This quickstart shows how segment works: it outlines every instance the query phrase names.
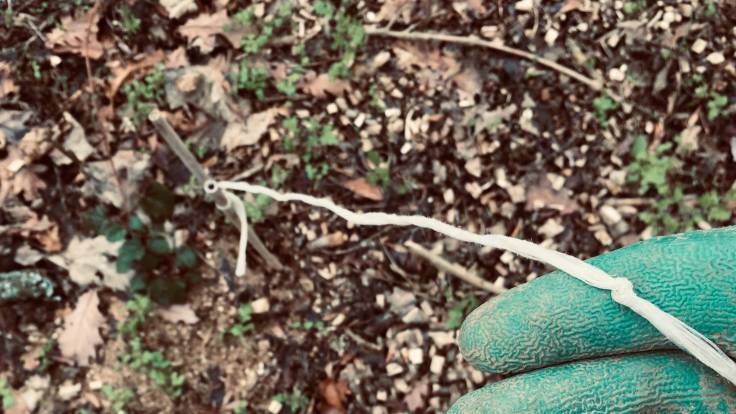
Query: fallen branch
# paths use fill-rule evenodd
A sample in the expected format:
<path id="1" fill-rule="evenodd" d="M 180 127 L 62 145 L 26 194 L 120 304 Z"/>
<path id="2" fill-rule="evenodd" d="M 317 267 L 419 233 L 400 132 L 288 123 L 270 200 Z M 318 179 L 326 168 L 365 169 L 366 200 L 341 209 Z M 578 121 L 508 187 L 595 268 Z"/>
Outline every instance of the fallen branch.
<path id="1" fill-rule="evenodd" d="M 413 241 L 409 240 L 403 244 L 409 251 L 426 260 L 440 270 L 449 273 L 470 284 L 476 287 L 496 294 L 500 294 L 508 290 L 505 287 L 495 284 L 483 279 L 459 264 L 452 263 L 426 249 Z"/>
<path id="2" fill-rule="evenodd" d="M 160 111 L 155 108 L 149 115 L 149 119 L 152 123 L 161 137 L 163 138 L 171 149 L 201 184 L 207 182 L 210 178 L 208 174 L 188 149 Z M 280 271 L 283 267 L 278 258 L 269 251 L 255 232 L 252 227 L 248 227 L 248 238 L 259 255 L 265 260 L 267 265 L 272 269 Z M 217 206 L 224 209 L 229 203 L 222 190 L 218 189 L 213 195 L 214 200 Z M 226 214 L 236 225 L 240 226 L 240 221 L 233 209 L 229 208 L 225 210 Z"/>
<path id="3" fill-rule="evenodd" d="M 618 102 L 623 102 L 623 98 L 608 88 L 600 81 L 585 76 L 574 70 L 550 60 L 525 51 L 513 48 L 505 45 L 500 41 L 486 41 L 474 36 L 458 36 L 432 32 L 395 31 L 368 26 L 365 26 L 366 35 L 383 36 L 409 40 L 437 41 L 483 47 L 487 48 L 526 59 L 556 71 L 577 81 L 586 85 L 595 91 L 607 93 L 612 99 Z"/>

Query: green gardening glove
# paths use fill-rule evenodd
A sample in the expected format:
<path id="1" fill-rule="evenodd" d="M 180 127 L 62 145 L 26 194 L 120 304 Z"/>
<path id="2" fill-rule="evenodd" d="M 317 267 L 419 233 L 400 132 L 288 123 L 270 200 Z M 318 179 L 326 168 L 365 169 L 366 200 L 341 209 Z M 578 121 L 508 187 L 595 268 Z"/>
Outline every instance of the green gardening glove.
<path id="1" fill-rule="evenodd" d="M 561 272 L 557 271 L 494 298 L 472 312 L 464 322 L 459 337 L 459 346 L 466 360 L 485 372 L 514 375 L 461 397 L 451 408 L 450 413 L 627 413 L 634 412 L 701 413 L 736 413 L 736 387 L 693 358 L 677 349 L 644 319 L 627 308 L 612 301 L 610 292 L 594 288 Z M 629 278 L 638 294 L 691 326 L 712 340 L 731 357 L 736 356 L 736 226 L 722 229 L 692 232 L 647 240 L 588 260 L 612 275 Z"/>

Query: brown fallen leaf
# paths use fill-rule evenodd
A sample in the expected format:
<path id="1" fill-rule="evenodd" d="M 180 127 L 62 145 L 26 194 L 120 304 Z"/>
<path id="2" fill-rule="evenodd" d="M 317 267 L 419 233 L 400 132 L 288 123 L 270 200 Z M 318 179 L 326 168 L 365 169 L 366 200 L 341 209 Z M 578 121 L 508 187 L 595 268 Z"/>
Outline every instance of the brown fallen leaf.
<path id="1" fill-rule="evenodd" d="M 39 191 L 46 188 L 46 183 L 37 176 L 36 169 L 44 167 L 40 166 L 28 165 L 28 157 L 24 156 L 21 150 L 16 147 L 10 147 L 6 157 L 0 161 L 0 205 L 4 204 L 7 199 L 12 196 L 16 196 L 22 193 L 24 198 L 28 201 L 34 200 L 40 197 Z"/>
<path id="2" fill-rule="evenodd" d="M 543 176 L 538 182 L 527 187 L 526 196 L 527 198 L 525 208 L 527 211 L 531 211 L 542 208 L 552 208 L 560 211 L 562 215 L 572 213 L 579 210 L 579 205 L 575 200 L 571 199 L 562 191 L 556 191 L 552 188 L 551 184 L 547 178 Z"/>
<path id="3" fill-rule="evenodd" d="M 13 93 L 18 93 L 20 90 L 19 86 L 14 82 L 11 76 L 12 70 L 11 65 L 7 62 L 0 61 L 0 98 L 3 98 Z"/>
<path id="4" fill-rule="evenodd" d="M 166 10 L 170 19 L 176 19 L 180 17 L 189 12 L 197 10 L 197 3 L 193 0 L 159 0 L 160 3 Z"/>
<path id="5" fill-rule="evenodd" d="M 410 412 L 413 412 L 424 407 L 425 405 L 426 397 L 429 391 L 428 386 L 427 380 L 423 379 L 414 385 L 411 391 L 404 397 L 404 401 L 407 405 Z"/>
<path id="6" fill-rule="evenodd" d="M 94 238 L 83 239 L 76 236 L 70 241 L 65 251 L 57 255 L 49 256 L 48 260 L 68 271 L 70 279 L 81 286 L 86 286 L 90 284 L 100 284 L 113 289 L 122 291 L 128 288 L 130 280 L 133 276 L 132 272 L 122 273 L 118 272 L 115 263 L 109 260 L 108 257 L 116 257 L 119 249 L 123 241 L 111 242 L 101 235 Z"/>
<path id="7" fill-rule="evenodd" d="M 319 98 L 325 98 L 328 94 L 334 96 L 339 96 L 350 90 L 351 87 L 348 81 L 341 79 L 334 79 L 325 73 L 317 75 L 313 72 L 311 72 L 305 76 L 305 80 L 300 84 L 300 89 L 312 96 Z"/>
<path id="8" fill-rule="evenodd" d="M 190 63 L 186 51 L 186 47 L 181 46 L 171 52 L 167 55 L 166 60 L 165 67 L 168 69 L 173 69 L 181 67 L 186 67 L 190 65 Z"/>
<path id="9" fill-rule="evenodd" d="M 186 324 L 196 324 L 199 320 L 189 304 L 172 305 L 167 308 L 158 309 L 158 314 L 165 320 L 174 323 L 183 322 Z"/>
<path id="10" fill-rule="evenodd" d="M 483 15 L 485 14 L 487 10 L 485 6 L 484 5 L 484 1 L 482 0 L 467 0 L 467 7 L 474 12 L 479 15 Z"/>
<path id="11" fill-rule="evenodd" d="M 14 404 L 10 407 L 5 408 L 4 414 L 31 414 L 31 411 L 27 404 L 23 395 L 20 391 L 11 390 L 11 394 L 13 395 Z"/>
<path id="12" fill-rule="evenodd" d="M 320 411 L 323 414 L 336 414 L 345 413 L 345 403 L 350 392 L 347 384 L 344 380 L 335 381 L 329 378 L 322 381 L 319 385 L 319 390 L 323 400 L 323 404 L 321 404 Z"/>
<path id="13" fill-rule="evenodd" d="M 341 185 L 347 189 L 358 195 L 371 200 L 378 201 L 383 201 L 383 195 L 381 189 L 377 186 L 369 183 L 365 178 L 361 177 L 356 179 L 348 180 Z"/>
<path id="14" fill-rule="evenodd" d="M 416 0 L 387 0 L 382 6 L 376 16 L 376 22 L 390 21 L 398 17 L 400 22 L 407 24 L 410 22 L 413 10 Z"/>
<path id="15" fill-rule="evenodd" d="M 452 80 L 458 88 L 460 90 L 472 96 L 473 95 L 482 91 L 483 86 L 483 82 L 481 77 L 477 70 L 471 67 L 466 67 L 459 73 L 452 78 Z"/>
<path id="16" fill-rule="evenodd" d="M 74 53 L 95 60 L 101 58 L 104 53 L 105 47 L 97 38 L 100 15 L 94 7 L 93 9 L 75 19 L 69 16 L 61 18 L 61 25 L 52 30 L 47 36 L 46 47 L 58 53 Z"/>
<path id="17" fill-rule="evenodd" d="M 583 0 L 566 0 L 560 9 L 558 13 L 563 14 L 574 11 L 588 12 L 592 11 L 590 7 L 586 5 Z"/>
<path id="18" fill-rule="evenodd" d="M 198 46 L 201 52 L 206 54 L 212 51 L 215 45 L 216 35 L 222 32 L 224 27 L 229 21 L 226 10 L 222 10 L 212 14 L 203 13 L 196 17 L 188 20 L 184 25 L 180 26 L 178 32 L 189 40 L 193 45 Z"/>
<path id="19" fill-rule="evenodd" d="M 72 312 L 68 314 L 65 320 L 64 327 L 58 339 L 58 344 L 63 357 L 71 359 L 81 366 L 88 366 L 90 358 L 94 358 L 96 354 L 95 347 L 103 342 L 98 330 L 105 322 L 105 317 L 98 311 L 99 299 L 95 290 L 90 290 L 82 295 L 78 300 L 75 308 Z"/>
<path id="20" fill-rule="evenodd" d="M 237 147 L 255 144 L 275 120 L 277 115 L 283 113 L 283 108 L 272 108 L 265 111 L 252 114 L 246 120 L 245 125 L 241 122 L 230 122 L 226 128 L 221 141 L 221 146 L 227 151 L 231 151 Z"/>

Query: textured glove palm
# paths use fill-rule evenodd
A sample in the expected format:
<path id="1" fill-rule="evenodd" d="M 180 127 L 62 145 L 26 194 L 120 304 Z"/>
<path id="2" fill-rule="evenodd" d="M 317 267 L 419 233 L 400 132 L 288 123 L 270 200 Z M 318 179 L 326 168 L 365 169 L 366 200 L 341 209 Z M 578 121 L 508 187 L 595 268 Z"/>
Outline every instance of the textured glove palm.
<path id="1" fill-rule="evenodd" d="M 612 301 L 609 292 L 593 288 L 561 272 L 554 272 L 485 303 L 468 316 L 460 332 L 459 344 L 464 357 L 473 365 L 486 372 L 515 375 L 463 396 L 453 406 L 449 413 L 591 412 L 736 412 L 736 387 L 689 356 L 679 351 L 643 318 Z M 706 335 L 732 357 L 736 356 L 736 226 L 723 229 L 694 232 L 650 239 L 589 260 L 613 276 L 627 277 L 633 282 L 637 293 Z"/>

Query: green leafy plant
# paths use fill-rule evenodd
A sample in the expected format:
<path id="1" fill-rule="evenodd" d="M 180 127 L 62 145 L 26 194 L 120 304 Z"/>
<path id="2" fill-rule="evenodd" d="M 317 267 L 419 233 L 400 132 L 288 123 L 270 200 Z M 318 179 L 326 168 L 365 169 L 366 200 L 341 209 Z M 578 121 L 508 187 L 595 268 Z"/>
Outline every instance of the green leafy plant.
<path id="1" fill-rule="evenodd" d="M 648 143 L 645 136 L 637 136 L 632 146 L 632 154 L 633 160 L 627 171 L 627 181 L 638 184 L 638 192 L 643 195 L 652 191 L 657 195 L 656 200 L 649 208 L 639 213 L 639 218 L 656 232 L 676 233 L 694 228 L 698 222 L 706 220 L 710 223 L 718 224 L 728 221 L 731 217 L 731 212 L 724 206 L 736 199 L 736 191 L 731 191 L 722 196 L 715 191 L 711 191 L 694 198 L 689 199 L 685 196 L 682 184 L 676 182 L 673 178 L 681 162 L 675 155 L 667 155 L 673 148 L 672 142 L 660 144 L 652 153 L 648 149 Z"/>
<path id="2" fill-rule="evenodd" d="M 240 64 L 238 73 L 236 75 L 236 81 L 234 85 L 235 93 L 241 90 L 245 90 L 254 93 L 259 100 L 265 99 L 265 92 L 269 78 L 267 70 L 261 67 L 253 66 L 248 60 L 243 60 Z"/>
<path id="3" fill-rule="evenodd" d="M 287 406 L 291 413 L 295 413 L 305 408 L 309 404 L 309 400 L 302 392 L 299 388 L 295 388 L 289 393 L 280 393 L 273 396 L 272 399 L 281 403 Z"/>
<path id="4" fill-rule="evenodd" d="M 255 325 L 252 321 L 252 307 L 250 303 L 242 304 L 241 305 L 238 310 L 238 322 L 231 326 L 227 332 L 234 336 L 242 336 L 246 333 L 255 331 Z"/>
<path id="5" fill-rule="evenodd" d="M 129 312 L 128 318 L 119 325 L 118 332 L 126 341 L 127 345 L 126 351 L 120 355 L 120 361 L 134 369 L 143 372 L 152 382 L 175 398 L 181 395 L 185 378 L 174 370 L 170 361 L 168 361 L 162 352 L 149 350 L 144 348 L 140 334 L 140 327 L 145 321 L 152 308 L 152 303 L 150 299 L 141 295 L 137 295 L 125 304 Z"/>
<path id="6" fill-rule="evenodd" d="M 709 99 L 707 105 L 708 110 L 707 115 L 708 120 L 713 120 L 720 116 L 724 114 L 724 108 L 728 105 L 729 101 L 727 96 L 722 95 L 714 91 L 710 91 Z"/>
<path id="7" fill-rule="evenodd" d="M 129 388 L 122 388 L 120 389 L 114 388 L 108 384 L 104 384 L 101 389 L 104 397 L 110 401 L 112 406 L 112 411 L 116 414 L 127 414 L 126 407 L 129 402 L 134 398 L 135 394 L 133 390 Z"/>
<path id="8" fill-rule="evenodd" d="M 293 152 L 294 151 L 302 153 L 302 160 L 305 162 L 304 167 L 304 171 L 308 179 L 316 184 L 320 182 L 330 172 L 330 166 L 327 162 L 323 161 L 325 149 L 328 147 L 338 145 L 340 141 L 339 135 L 332 124 L 320 124 L 316 119 L 312 118 L 306 121 L 305 127 L 300 127 L 299 120 L 295 117 L 287 117 L 282 122 L 282 126 L 286 133 L 282 142 L 282 148 L 287 151 Z"/>
<path id="9" fill-rule="evenodd" d="M 121 4 L 117 11 L 119 23 L 121 28 L 126 35 L 132 35 L 138 32 L 141 25 L 141 19 L 136 16 L 128 5 L 124 4 Z"/>
<path id="10" fill-rule="evenodd" d="M 33 60 L 35 61 L 31 61 L 31 66 L 34 79 L 38 80 L 42 80 L 42 75 L 40 67 L 40 65 L 37 61 Z"/>
<path id="11" fill-rule="evenodd" d="M 632 1 L 627 1 L 623 6 L 623 10 L 625 14 L 634 14 L 642 11 L 646 8 L 647 4 L 646 0 L 636 0 Z"/>
<path id="12" fill-rule="evenodd" d="M 608 126 L 609 116 L 611 114 L 609 113 L 619 108 L 619 104 L 607 95 L 601 95 L 593 100 L 593 105 L 596 116 L 600 124 L 604 128 Z"/>
<path id="13" fill-rule="evenodd" d="M 134 126 L 138 126 L 157 105 L 162 103 L 164 95 L 164 68 L 162 64 L 154 66 L 154 69 L 141 80 L 133 80 L 124 84 L 121 90 L 126 97 L 126 104 L 125 109 Z"/>
<path id="14" fill-rule="evenodd" d="M 8 409 L 14 406 L 15 402 L 12 392 L 7 382 L 4 378 L 0 378 L 0 399 L 2 402 L 2 408 Z"/>
<path id="15" fill-rule="evenodd" d="M 469 313 L 481 304 L 473 294 L 464 299 L 455 303 L 448 311 L 448 318 L 445 325 L 448 330 L 455 330 L 461 327 L 462 322 Z"/>
<path id="16" fill-rule="evenodd" d="M 300 329 L 308 331 L 311 330 L 315 330 L 319 332 L 323 332 L 326 326 L 324 321 L 320 320 L 312 320 L 306 319 L 308 320 L 298 320 L 291 322 L 290 326 L 295 329 Z"/>
<path id="17" fill-rule="evenodd" d="M 237 404 L 233 411 L 234 414 L 247 414 L 248 402 L 244 400 L 240 400 Z"/>
<path id="18" fill-rule="evenodd" d="M 172 242 L 173 236 L 166 233 L 164 223 L 172 218 L 176 198 L 173 192 L 161 184 L 154 182 L 144 193 L 139 206 L 148 219 L 144 221 L 141 215 L 133 214 L 125 221 L 108 219 L 107 209 L 101 205 L 86 213 L 86 221 L 91 228 L 111 241 L 123 241 L 117 256 L 116 267 L 119 272 L 136 272 L 130 287 L 135 292 L 144 292 L 158 303 L 166 304 L 179 303 L 185 301 L 187 290 L 199 282 L 200 278 L 197 269 L 200 261 L 192 248 L 186 245 L 174 247 Z"/>
<path id="19" fill-rule="evenodd" d="M 377 152 L 371 149 L 366 155 L 371 164 L 371 170 L 367 173 L 366 178 L 367 181 L 372 184 L 381 186 L 385 191 L 391 182 L 389 164 L 383 160 Z"/>
<path id="20" fill-rule="evenodd" d="M 645 136 L 639 135 L 635 139 L 632 145 L 632 151 L 633 161 L 630 165 L 627 174 L 627 179 L 632 182 L 637 182 L 639 186 L 639 194 L 647 193 L 652 187 L 661 196 L 669 194 L 670 188 L 668 177 L 670 170 L 677 165 L 677 159 L 673 156 L 668 156 L 664 154 L 672 148 L 672 143 L 660 144 L 652 154 L 647 149 L 648 142 Z"/>
<path id="21" fill-rule="evenodd" d="M 56 339 L 50 339 L 42 346 L 39 355 L 38 360 L 39 362 L 38 371 L 42 372 L 46 372 L 48 369 L 50 364 L 50 360 L 49 353 L 53 350 L 56 345 Z"/>
<path id="22" fill-rule="evenodd" d="M 339 59 L 330 66 L 328 73 L 334 78 L 347 78 L 350 74 L 350 69 L 353 64 L 357 54 L 364 44 L 365 40 L 365 30 L 361 22 L 353 18 L 346 12 L 345 7 L 341 7 L 334 15 L 334 27 L 331 33 L 331 49 L 340 53 Z M 333 16 L 332 11 L 325 7 L 325 17 L 329 18 Z"/>

